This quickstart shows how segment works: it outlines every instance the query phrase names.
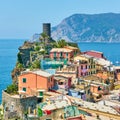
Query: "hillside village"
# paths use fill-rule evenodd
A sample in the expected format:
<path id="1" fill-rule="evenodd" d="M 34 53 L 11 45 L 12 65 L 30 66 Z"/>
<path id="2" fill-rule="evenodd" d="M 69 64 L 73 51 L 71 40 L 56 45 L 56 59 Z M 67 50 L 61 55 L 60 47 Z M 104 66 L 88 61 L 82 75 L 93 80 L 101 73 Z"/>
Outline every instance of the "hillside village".
<path id="1" fill-rule="evenodd" d="M 6 120 L 10 119 L 11 120 L 47 120 L 120 120 L 120 66 L 113 65 L 111 61 L 107 60 L 107 59 L 102 52 L 92 50 L 83 52 L 79 49 L 75 43 L 69 43 L 64 40 L 54 41 L 51 37 L 50 25 L 51 24 L 47 23 L 43 25 L 43 33 L 41 34 L 38 42 L 34 42 L 26 41 L 23 46 L 19 47 L 19 50 L 17 62 L 15 68 L 12 72 L 13 84 L 7 87 L 2 93 L 2 109 L 4 113 L 2 117 Z"/>

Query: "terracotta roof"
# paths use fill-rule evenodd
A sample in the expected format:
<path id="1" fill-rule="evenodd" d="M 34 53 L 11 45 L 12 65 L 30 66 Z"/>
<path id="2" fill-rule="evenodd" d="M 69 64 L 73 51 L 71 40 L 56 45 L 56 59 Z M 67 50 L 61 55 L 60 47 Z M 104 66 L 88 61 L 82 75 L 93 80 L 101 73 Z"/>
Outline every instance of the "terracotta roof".
<path id="1" fill-rule="evenodd" d="M 64 48 L 66 48 L 74 50 L 78 50 L 78 48 L 77 47 L 69 46 L 64 46 Z"/>
<path id="2" fill-rule="evenodd" d="M 71 52 L 74 51 L 66 48 L 54 48 L 49 52 Z"/>

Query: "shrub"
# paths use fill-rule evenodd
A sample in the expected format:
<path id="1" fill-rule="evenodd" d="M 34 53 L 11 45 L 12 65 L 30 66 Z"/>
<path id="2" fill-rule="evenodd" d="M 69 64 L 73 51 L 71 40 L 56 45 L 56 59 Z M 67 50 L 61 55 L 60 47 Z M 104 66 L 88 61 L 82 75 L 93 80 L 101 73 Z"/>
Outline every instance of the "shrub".
<path id="1" fill-rule="evenodd" d="M 8 86 L 6 92 L 10 94 L 17 94 L 18 90 L 18 86 L 16 84 L 12 84 Z"/>
<path id="2" fill-rule="evenodd" d="M 19 63 L 23 63 L 22 60 L 21 54 L 20 51 L 17 55 L 17 58 Z"/>
<path id="3" fill-rule="evenodd" d="M 36 46 L 35 49 L 35 51 L 39 51 L 40 50 L 40 46 Z"/>
<path id="4" fill-rule="evenodd" d="M 35 60 L 31 65 L 30 69 L 35 69 L 40 68 L 40 61 L 39 60 Z"/>

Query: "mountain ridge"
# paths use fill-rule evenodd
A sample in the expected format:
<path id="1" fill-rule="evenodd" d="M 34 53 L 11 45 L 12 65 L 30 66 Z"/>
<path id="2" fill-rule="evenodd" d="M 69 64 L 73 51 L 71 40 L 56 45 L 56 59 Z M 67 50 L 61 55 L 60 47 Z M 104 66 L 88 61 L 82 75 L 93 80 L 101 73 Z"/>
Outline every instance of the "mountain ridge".
<path id="1" fill-rule="evenodd" d="M 62 20 L 62 22 L 56 26 L 52 28 L 52 38 L 56 40 L 59 39 L 66 39 L 67 41 L 76 42 L 120 42 L 120 14 L 118 13 L 103 13 L 101 14 L 74 14 Z"/>

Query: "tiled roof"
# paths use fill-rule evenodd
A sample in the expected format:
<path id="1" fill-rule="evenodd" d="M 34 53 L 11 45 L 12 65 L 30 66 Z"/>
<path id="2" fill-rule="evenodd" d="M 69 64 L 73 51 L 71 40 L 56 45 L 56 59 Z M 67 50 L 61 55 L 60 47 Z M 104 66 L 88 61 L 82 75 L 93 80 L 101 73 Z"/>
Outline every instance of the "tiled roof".
<path id="1" fill-rule="evenodd" d="M 32 73 L 42 76 L 47 77 L 53 76 L 51 74 L 45 71 L 41 70 L 35 70 L 37 71 L 32 71 Z"/>
<path id="2" fill-rule="evenodd" d="M 102 54 L 103 52 L 96 51 L 92 50 L 86 52 L 93 52 Z"/>
<path id="3" fill-rule="evenodd" d="M 64 46 L 64 48 L 73 49 L 74 50 L 78 50 L 78 48 L 77 47 L 69 46 Z"/>
<path id="4" fill-rule="evenodd" d="M 71 52 L 74 51 L 66 48 L 54 48 L 49 52 Z"/>
<path id="5" fill-rule="evenodd" d="M 20 74 L 24 74 L 31 73 L 35 74 L 45 77 L 49 77 L 53 75 L 45 71 L 41 70 L 36 70 L 34 71 L 24 71 Z"/>
<path id="6" fill-rule="evenodd" d="M 85 54 L 80 55 L 83 57 L 90 58 L 94 58 L 92 56 Z"/>
<path id="7" fill-rule="evenodd" d="M 104 66 L 108 66 L 112 65 L 111 62 L 102 58 L 94 58 L 94 59 L 96 62 L 97 63 Z"/>
<path id="8" fill-rule="evenodd" d="M 120 66 L 114 66 L 115 69 L 120 69 Z"/>
<path id="9" fill-rule="evenodd" d="M 60 100 L 57 100 L 56 96 L 54 99 L 56 100 L 52 103 L 50 104 L 48 104 L 41 109 L 43 110 L 53 110 L 61 108 L 68 106 L 70 106 L 72 104 L 70 103 L 69 102 L 65 97 L 64 95 L 62 100 L 60 97 Z"/>

